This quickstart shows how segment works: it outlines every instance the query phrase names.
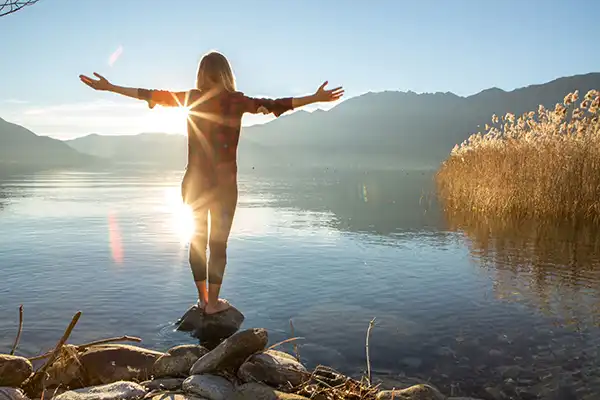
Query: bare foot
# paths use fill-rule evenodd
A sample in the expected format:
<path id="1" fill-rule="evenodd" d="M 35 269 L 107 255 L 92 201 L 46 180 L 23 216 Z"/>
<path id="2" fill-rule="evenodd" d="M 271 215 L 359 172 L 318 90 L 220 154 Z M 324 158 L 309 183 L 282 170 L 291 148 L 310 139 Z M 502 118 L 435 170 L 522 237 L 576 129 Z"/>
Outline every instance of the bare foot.
<path id="1" fill-rule="evenodd" d="M 200 310 L 204 311 L 206 307 L 207 303 L 207 302 L 200 299 L 197 302 L 197 306 Z"/>
<path id="2" fill-rule="evenodd" d="M 205 308 L 204 309 L 205 314 L 209 314 L 207 315 L 218 313 L 226 310 L 230 308 L 232 306 L 231 305 L 227 300 L 223 299 L 218 299 L 216 305 L 206 304 Z"/>

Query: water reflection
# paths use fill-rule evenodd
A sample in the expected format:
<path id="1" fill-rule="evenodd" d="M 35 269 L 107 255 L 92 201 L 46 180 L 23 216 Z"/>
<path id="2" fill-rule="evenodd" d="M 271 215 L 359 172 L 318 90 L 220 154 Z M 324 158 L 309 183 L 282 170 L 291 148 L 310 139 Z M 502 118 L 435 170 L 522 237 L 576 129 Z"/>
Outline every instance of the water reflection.
<path id="1" fill-rule="evenodd" d="M 449 229 L 462 232 L 473 257 L 493 278 L 495 295 L 499 298 L 508 301 L 515 301 L 535 307 L 548 316 L 559 318 L 564 323 L 580 330 L 587 325 L 600 326 L 600 231 L 597 226 L 582 224 L 556 224 L 535 222 L 482 220 L 466 215 L 453 214 L 445 216 Z"/>

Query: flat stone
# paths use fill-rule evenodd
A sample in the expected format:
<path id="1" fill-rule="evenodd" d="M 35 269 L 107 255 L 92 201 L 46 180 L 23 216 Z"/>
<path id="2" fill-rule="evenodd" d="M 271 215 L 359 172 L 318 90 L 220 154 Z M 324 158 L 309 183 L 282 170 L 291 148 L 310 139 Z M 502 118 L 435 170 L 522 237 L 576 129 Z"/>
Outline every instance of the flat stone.
<path id="1" fill-rule="evenodd" d="M 131 382 L 120 381 L 109 384 L 83 388 L 69 391 L 67 391 L 55 397 L 54 400 L 137 400 L 143 398 L 147 391 L 139 384 Z"/>
<path id="2" fill-rule="evenodd" d="M 426 384 L 418 384 L 405 389 L 384 391 L 378 393 L 376 397 L 377 400 L 446 400 L 446 396 L 440 393 L 437 389 L 430 385 Z"/>
<path id="3" fill-rule="evenodd" d="M 24 357 L 0 354 L 0 386 L 5 387 L 19 387 L 33 372 L 32 364 Z"/>
<path id="4" fill-rule="evenodd" d="M 161 379 L 156 379 L 148 381 L 145 381 L 139 384 L 144 387 L 149 391 L 160 390 L 167 391 L 172 390 L 181 389 L 184 379 L 182 378 L 163 378 Z"/>
<path id="5" fill-rule="evenodd" d="M 0 387 L 0 400 L 29 400 L 29 399 L 24 393 L 21 389 L 10 387 Z"/>
<path id="6" fill-rule="evenodd" d="M 211 400 L 230 400 L 234 394 L 234 388 L 233 384 L 223 377 L 205 374 L 203 375 L 193 375 L 186 379 L 182 385 L 184 392 L 193 394 Z"/>
<path id="7" fill-rule="evenodd" d="M 208 349 L 200 345 L 181 345 L 169 349 L 166 354 L 157 359 L 153 366 L 152 373 L 155 378 L 170 377 L 187 377 L 191 368 L 198 359 L 208 353 Z"/>
<path id="8" fill-rule="evenodd" d="M 305 367 L 292 356 L 286 353 L 274 350 L 269 350 L 252 356 L 238 369 L 238 377 L 244 382 L 261 382 L 271 386 L 277 387 L 289 383 L 293 386 L 297 386 L 310 376 Z"/>
<path id="9" fill-rule="evenodd" d="M 236 388 L 235 395 L 232 400 L 308 400 L 308 398 L 303 396 L 281 392 L 274 389 L 266 385 L 258 383 L 246 383 Z"/>
<path id="10" fill-rule="evenodd" d="M 213 315 L 205 315 L 203 311 L 196 305 L 192 305 L 186 312 L 177 323 L 177 330 L 191 333 L 194 337 L 198 338 L 201 342 L 212 343 L 216 343 L 232 335 L 239 330 L 244 320 L 244 315 L 233 306 L 227 310 Z"/>
<path id="11" fill-rule="evenodd" d="M 190 371 L 190 375 L 197 375 L 216 372 L 228 372 L 235 375 L 242 363 L 252 355 L 263 350 L 268 342 L 268 335 L 266 329 L 249 329 L 236 333 L 222 342 L 215 348 L 199 359 L 192 367 Z"/>

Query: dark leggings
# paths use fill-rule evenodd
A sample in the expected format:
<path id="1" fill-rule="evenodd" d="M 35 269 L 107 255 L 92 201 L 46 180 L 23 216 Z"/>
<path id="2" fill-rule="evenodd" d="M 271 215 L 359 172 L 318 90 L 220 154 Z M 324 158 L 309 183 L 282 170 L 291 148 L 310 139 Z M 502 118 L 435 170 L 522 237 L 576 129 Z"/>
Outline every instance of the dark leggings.
<path id="1" fill-rule="evenodd" d="M 206 281 L 208 272 L 208 281 L 212 284 L 221 284 L 222 282 L 227 261 L 227 244 L 237 204 L 238 194 L 237 182 L 233 179 L 232 181 L 201 190 L 193 190 L 201 194 L 191 196 L 183 190 L 184 201 L 192 207 L 195 221 L 195 231 L 190 243 L 189 254 L 189 261 L 193 276 L 195 281 Z M 208 228 L 208 216 L 210 212 L 210 238 Z M 207 245 L 210 251 L 210 257 L 207 261 Z M 184 177 L 183 189 L 187 183 Z M 204 185 L 192 185 L 197 187 Z"/>

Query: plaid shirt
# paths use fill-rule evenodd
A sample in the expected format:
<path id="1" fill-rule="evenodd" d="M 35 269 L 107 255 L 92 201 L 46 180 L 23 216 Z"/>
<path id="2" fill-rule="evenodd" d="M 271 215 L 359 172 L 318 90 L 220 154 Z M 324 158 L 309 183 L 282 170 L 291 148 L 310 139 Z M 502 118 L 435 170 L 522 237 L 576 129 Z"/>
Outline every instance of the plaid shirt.
<path id="1" fill-rule="evenodd" d="M 258 108 L 263 107 L 277 117 L 286 112 L 293 109 L 292 98 L 269 99 L 249 97 L 240 92 L 216 91 L 203 91 L 195 89 L 185 92 L 172 92 L 160 90 L 153 90 L 139 89 L 139 97 L 148 102 L 149 107 L 153 108 L 156 104 L 173 107 L 182 106 L 189 109 L 187 125 L 188 137 L 188 170 L 195 169 L 207 178 L 215 178 L 220 181 L 224 178 L 235 178 L 237 170 L 237 150 L 241 128 L 241 121 L 243 113 L 258 113 Z"/>

